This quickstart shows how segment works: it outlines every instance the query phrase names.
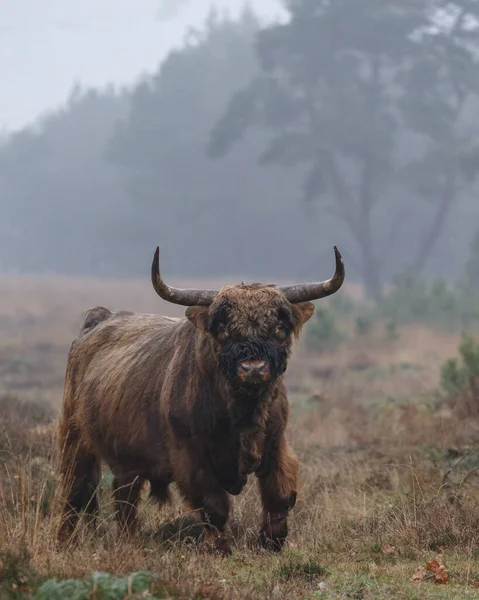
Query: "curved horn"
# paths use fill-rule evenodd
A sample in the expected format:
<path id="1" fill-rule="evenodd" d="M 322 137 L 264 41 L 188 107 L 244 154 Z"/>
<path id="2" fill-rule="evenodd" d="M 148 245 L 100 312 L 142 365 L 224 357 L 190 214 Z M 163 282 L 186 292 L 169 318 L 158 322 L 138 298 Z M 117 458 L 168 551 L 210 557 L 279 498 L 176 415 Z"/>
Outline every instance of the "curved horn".
<path id="1" fill-rule="evenodd" d="M 188 289 L 180 289 L 169 286 L 162 280 L 159 267 L 159 247 L 157 247 L 153 259 L 151 271 L 151 278 L 153 286 L 157 294 L 163 299 L 169 302 L 185 306 L 208 306 L 213 302 L 214 298 L 218 292 L 214 290 Z"/>
<path id="2" fill-rule="evenodd" d="M 294 303 L 317 300 L 333 294 L 339 290 L 344 282 L 345 274 L 344 264 L 340 253 L 336 246 L 334 246 L 335 257 L 336 261 L 336 268 L 334 276 L 330 279 L 322 282 L 299 284 L 280 288 L 283 293 L 289 302 Z"/>

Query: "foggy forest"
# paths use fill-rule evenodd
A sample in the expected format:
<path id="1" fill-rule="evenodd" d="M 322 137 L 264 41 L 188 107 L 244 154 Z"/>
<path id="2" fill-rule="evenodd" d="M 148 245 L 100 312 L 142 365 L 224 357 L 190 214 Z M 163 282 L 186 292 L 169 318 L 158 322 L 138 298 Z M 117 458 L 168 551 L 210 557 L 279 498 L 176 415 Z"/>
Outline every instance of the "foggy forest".
<path id="1" fill-rule="evenodd" d="M 201 277 L 306 278 L 329 267 L 332 244 L 340 246 L 349 266 L 349 279 L 368 284 L 373 295 L 399 271 L 410 270 L 418 277 L 441 276 L 453 282 L 468 256 L 471 239 L 478 230 L 474 149 L 477 137 L 477 81 L 474 18 L 475 2 L 456 7 L 467 19 L 448 7 L 432 12 L 428 2 L 366 2 L 351 15 L 349 2 L 335 2 L 316 19 L 317 2 L 292 3 L 290 22 L 261 27 L 251 7 L 235 20 L 213 8 L 201 30 L 189 33 L 181 47 L 170 52 L 153 73 L 122 89 L 73 87 L 66 104 L 3 139 L 0 154 L 2 224 L 1 268 L 4 273 L 47 273 L 138 277 L 145 274 L 145 259 L 161 239 L 171 275 Z"/>

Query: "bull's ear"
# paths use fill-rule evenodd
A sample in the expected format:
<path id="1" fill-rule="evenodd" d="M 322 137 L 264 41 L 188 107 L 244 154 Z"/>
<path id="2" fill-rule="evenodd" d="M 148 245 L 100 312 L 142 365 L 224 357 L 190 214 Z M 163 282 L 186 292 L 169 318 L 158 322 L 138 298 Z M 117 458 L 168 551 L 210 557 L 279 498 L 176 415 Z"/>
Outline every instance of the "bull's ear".
<path id="1" fill-rule="evenodd" d="M 294 324 L 294 331 L 297 338 L 301 331 L 302 326 L 308 321 L 309 321 L 313 314 L 315 309 L 315 305 L 311 302 L 300 302 L 302 303 L 292 304 Z"/>
<path id="2" fill-rule="evenodd" d="M 208 318 L 209 312 L 209 307 L 205 306 L 191 306 L 186 309 L 185 315 L 191 323 L 192 323 L 201 331 L 205 331 L 207 327 Z"/>

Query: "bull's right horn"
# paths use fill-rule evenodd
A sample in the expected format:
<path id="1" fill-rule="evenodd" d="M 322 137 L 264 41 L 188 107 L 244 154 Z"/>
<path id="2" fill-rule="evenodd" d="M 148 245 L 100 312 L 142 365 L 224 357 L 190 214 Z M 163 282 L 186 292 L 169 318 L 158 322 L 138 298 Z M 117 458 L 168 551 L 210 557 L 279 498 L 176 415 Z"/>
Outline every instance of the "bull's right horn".
<path id="1" fill-rule="evenodd" d="M 175 304 L 186 306 L 209 306 L 213 301 L 218 292 L 214 290 L 188 289 L 180 289 L 169 286 L 162 279 L 159 267 L 159 247 L 157 247 L 153 258 L 151 273 L 151 278 L 153 286 L 156 292 L 162 299 Z"/>
<path id="2" fill-rule="evenodd" d="M 280 288 L 283 293 L 289 302 L 294 303 L 317 300 L 326 297 L 335 293 L 340 289 L 344 281 L 345 273 L 344 264 L 340 253 L 336 246 L 334 246 L 336 265 L 335 275 L 331 279 L 321 282 L 299 284 Z"/>

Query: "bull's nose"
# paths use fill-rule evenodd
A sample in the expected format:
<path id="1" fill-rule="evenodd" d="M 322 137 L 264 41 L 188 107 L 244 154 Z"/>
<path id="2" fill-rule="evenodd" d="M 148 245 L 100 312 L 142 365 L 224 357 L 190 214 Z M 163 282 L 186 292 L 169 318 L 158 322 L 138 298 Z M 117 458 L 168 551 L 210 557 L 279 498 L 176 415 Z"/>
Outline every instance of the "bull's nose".
<path id="1" fill-rule="evenodd" d="M 247 361 L 239 363 L 239 373 L 241 377 L 248 378 L 254 378 L 263 379 L 267 376 L 268 366 L 266 361 Z"/>

